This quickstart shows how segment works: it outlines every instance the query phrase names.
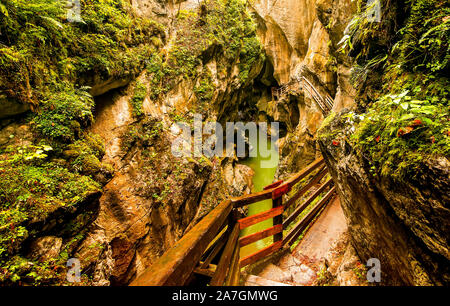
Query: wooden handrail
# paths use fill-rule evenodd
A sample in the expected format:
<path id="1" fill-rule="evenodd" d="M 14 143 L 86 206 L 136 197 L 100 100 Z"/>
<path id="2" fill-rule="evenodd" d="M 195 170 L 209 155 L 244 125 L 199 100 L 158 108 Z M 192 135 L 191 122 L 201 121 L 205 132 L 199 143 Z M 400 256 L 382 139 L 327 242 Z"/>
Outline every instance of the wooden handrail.
<path id="1" fill-rule="evenodd" d="M 263 221 L 274 217 L 282 214 L 284 210 L 284 206 L 279 206 L 263 212 L 247 217 L 243 218 L 239 220 L 238 221 L 241 230 L 246 228 L 252 225 L 259 223 Z"/>
<path id="2" fill-rule="evenodd" d="M 229 272 L 225 281 L 225 285 L 228 286 L 235 286 L 239 285 L 240 277 L 240 267 L 239 263 L 240 257 L 240 247 L 238 243 L 237 244 L 236 242 L 235 247 L 231 261 L 231 266 Z"/>
<path id="3" fill-rule="evenodd" d="M 241 268 L 248 265 L 253 263 L 266 256 L 269 255 L 278 250 L 283 246 L 283 241 L 279 241 L 274 243 L 269 246 L 262 249 L 254 253 L 247 256 L 240 260 L 240 266 Z"/>
<path id="4" fill-rule="evenodd" d="M 272 189 L 268 189 L 263 191 L 251 194 L 249 194 L 239 197 L 231 199 L 232 202 L 234 207 L 237 208 L 241 207 L 258 202 L 263 200 L 270 199 L 272 194 Z"/>
<path id="5" fill-rule="evenodd" d="M 167 251 L 153 264 L 130 284 L 132 286 L 157 286 L 168 285 L 170 286 L 183 285 L 190 275 L 198 263 L 204 251 L 215 236 L 233 208 L 230 200 L 226 200 L 221 203 L 207 215 L 187 233 L 171 248 Z"/>
<path id="6" fill-rule="evenodd" d="M 304 210 L 312 203 L 314 199 L 322 193 L 326 188 L 332 184 L 332 179 L 329 179 L 329 180 L 319 187 L 319 189 L 314 192 L 304 203 L 295 209 L 293 213 L 287 217 L 283 223 L 283 228 L 286 229 L 298 216 Z"/>
<path id="7" fill-rule="evenodd" d="M 215 273 L 211 281 L 210 286 L 222 286 L 229 270 L 230 264 L 233 257 L 239 236 L 240 231 L 238 223 L 236 223 L 231 233 L 220 260 Z"/>
<path id="8" fill-rule="evenodd" d="M 317 184 L 326 174 L 327 170 L 324 165 L 324 167 L 311 179 L 311 181 L 296 192 L 285 204 L 285 209 L 289 208 L 292 204 L 293 204 L 302 196 L 313 186 Z"/>
<path id="9" fill-rule="evenodd" d="M 332 185 L 331 178 L 324 183 L 283 221 L 283 212 L 289 207 L 293 205 L 313 186 L 320 182 L 327 172 L 323 158 L 318 158 L 307 167 L 284 182 L 278 181 L 267 186 L 264 191 L 224 201 L 209 213 L 168 250 L 151 266 L 135 279 L 131 284 L 132 286 L 151 285 L 184 285 L 194 273 L 211 277 L 210 284 L 214 286 L 227 285 L 238 285 L 240 278 L 240 268 L 253 263 L 279 250 L 284 244 L 293 242 L 318 214 L 334 194 L 335 187 L 331 188 L 328 192 L 312 209 L 306 216 L 299 221 L 287 235 L 283 238 L 283 231 L 321 194 Z M 272 199 L 272 209 L 237 220 L 237 209 L 232 215 L 233 208 L 241 207 L 267 199 Z M 273 236 L 272 244 L 252 254 L 240 259 L 240 248 L 260 240 Z M 255 233 L 239 238 L 240 230 L 272 218 L 273 226 Z M 319 170 L 310 178 L 308 183 L 300 188 L 287 202 L 283 203 L 285 197 L 293 187 L 317 169 Z M 217 265 L 211 264 L 217 256 L 221 256 Z"/>
<path id="10" fill-rule="evenodd" d="M 321 156 L 321 158 L 317 159 L 311 164 L 307 167 L 286 181 L 285 182 L 284 184 L 288 184 L 292 187 L 308 175 L 317 168 L 323 164 L 324 164 L 324 160 Z"/>
<path id="11" fill-rule="evenodd" d="M 207 268 L 215 257 L 217 256 L 227 241 L 227 233 L 225 233 L 216 241 L 216 242 L 212 250 L 207 256 L 205 260 L 201 265 L 200 268 Z M 228 232 L 229 229 L 227 229 L 227 232 Z"/>
<path id="12" fill-rule="evenodd" d="M 283 225 L 281 224 L 277 224 L 279 225 L 276 225 L 256 233 L 251 234 L 244 237 L 241 237 L 239 240 L 240 247 L 242 247 L 250 244 L 260 240 L 271 236 L 281 232 L 283 231 Z"/>
<path id="13" fill-rule="evenodd" d="M 301 171 L 280 185 L 277 185 L 276 187 L 264 190 L 263 191 L 234 198 L 231 199 L 232 203 L 235 208 L 242 207 L 257 202 L 268 199 L 272 198 L 272 191 L 283 186 L 288 185 L 291 187 L 293 186 L 308 175 L 318 167 L 325 163 L 322 157 L 317 159 L 311 164 L 306 168 Z"/>
<path id="14" fill-rule="evenodd" d="M 333 195 L 335 191 L 335 187 L 333 187 L 315 206 L 304 218 L 297 223 L 294 227 L 285 237 L 283 241 L 283 245 L 284 244 L 288 243 L 290 245 L 294 243 L 296 238 L 297 238 L 310 223 L 314 218 L 320 210 L 328 201 Z"/>

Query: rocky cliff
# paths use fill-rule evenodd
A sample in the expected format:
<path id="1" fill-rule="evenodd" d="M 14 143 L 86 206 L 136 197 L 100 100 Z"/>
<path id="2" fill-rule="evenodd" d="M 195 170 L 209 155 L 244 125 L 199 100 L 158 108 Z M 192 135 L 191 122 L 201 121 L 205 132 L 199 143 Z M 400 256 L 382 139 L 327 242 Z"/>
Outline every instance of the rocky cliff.
<path id="1" fill-rule="evenodd" d="M 264 47 L 267 57 L 273 68 L 273 76 L 276 81 L 276 88 L 290 83 L 289 89 L 279 97 L 269 97 L 258 102 L 258 110 L 272 120 L 280 121 L 286 129 L 286 133 L 280 142 L 281 158 L 278 174 L 280 176 L 295 172 L 314 160 L 319 153 L 316 134 L 324 115 L 310 94 L 296 81 L 300 75 L 306 76 L 323 95 L 328 94 L 333 97 L 335 111 L 354 105 L 354 89 L 349 83 L 350 62 L 338 53 L 338 43 L 342 36 L 346 25 L 356 8 L 355 4 L 350 1 L 287 1 L 254 1 L 251 6 L 255 12 L 258 25 L 258 35 Z"/>
<path id="2" fill-rule="evenodd" d="M 348 223 L 353 245 L 361 259 L 378 258 L 381 264 L 381 285 L 449 285 L 449 186 L 448 89 L 447 63 L 448 46 L 439 39 L 448 33 L 448 4 L 444 1 L 416 1 L 407 5 L 401 2 L 382 1 L 377 3 L 381 8 L 378 19 L 371 18 L 371 7 L 361 6 L 346 31 L 343 43 L 353 61 L 352 79 L 356 89 L 357 111 L 347 109 L 329 116 L 319 131 L 319 141 L 322 152 L 337 188 Z"/>
<path id="3" fill-rule="evenodd" d="M 354 247 L 364 263 L 370 258 L 377 258 L 381 261 L 382 285 L 443 285 L 449 282 L 449 229 L 450 211 L 448 206 L 449 200 L 449 160 L 441 157 L 428 160 L 415 176 L 405 181 L 388 176 L 376 176 L 367 158 L 356 151 L 351 142 L 344 140 L 335 143 L 339 136 L 335 132 L 347 129 L 345 113 L 337 116 L 320 131 L 320 145 L 328 167 L 336 184 Z"/>
<path id="4" fill-rule="evenodd" d="M 247 9 L 242 1 L 182 2 L 139 0 L 131 2 L 129 7 L 120 1 L 109 6 L 100 6 L 95 0 L 82 8 L 85 25 L 66 23 L 58 7 L 50 6 L 46 13 L 56 22 L 42 27 L 60 26 L 72 39 L 81 41 L 83 47 L 67 48 L 67 54 L 76 54 L 75 59 L 62 53 L 61 58 L 50 58 L 51 49 L 42 55 L 35 50 L 35 59 L 58 77 L 55 85 L 43 86 L 37 77 L 47 75 L 45 69 L 29 71 L 29 81 L 2 79 L 1 87 L 8 95 L 2 94 L 2 117 L 21 114 L 30 109 L 35 112 L 29 116 L 3 119 L 2 144 L 8 179 L 14 175 L 14 165 L 46 173 L 50 168 L 63 167 L 69 177 L 52 183 L 51 192 L 59 184 L 72 190 L 75 181 L 87 191 L 74 199 L 72 192 L 54 196 L 62 198 L 61 207 L 69 199 L 73 199 L 70 215 L 63 206 L 58 214 L 47 214 L 45 223 L 57 223 L 62 213 L 70 222 L 62 236 L 58 226 L 35 225 L 28 220 L 34 213 L 26 210 L 26 218 L 17 220 L 9 218 L 5 225 L 26 231 L 3 236 L 4 240 L 11 239 L 3 256 L 3 283 L 25 282 L 41 284 L 64 282 L 64 261 L 71 257 L 80 258 L 84 283 L 100 285 L 126 284 L 155 260 L 205 214 L 228 194 L 238 195 L 251 190 L 251 170 L 233 160 L 201 157 L 174 158 L 171 154 L 171 142 L 176 136 L 171 128 L 172 123 L 181 121 L 192 123 L 193 113 L 201 113 L 203 120 L 232 121 L 280 121 L 282 128 L 282 161 L 278 175 L 285 175 L 299 170 L 318 154 L 315 134 L 323 116 L 314 101 L 300 87 L 274 100 L 271 90 L 295 79 L 300 71 L 307 71 L 320 91 L 347 97 L 347 93 L 339 83 L 345 77 L 341 72 L 346 65 L 334 60 L 335 44 L 353 7 L 348 0 L 342 8 L 330 2 L 255 2 Z M 12 0 L 7 5 L 10 21 L 16 28 L 21 28 L 21 7 L 14 7 Z M 20 193 L 8 190 L 4 197 L 9 203 L 20 203 Z M 1 56 L 10 61 L 15 42 L 9 41 Z M 49 190 L 32 191 L 31 198 L 40 202 Z M 25 90 L 15 95 L 10 89 L 14 84 Z M 18 67 L 25 69 L 24 59 L 17 57 Z M 31 157 L 18 157 L 24 149 Z M 62 92 L 58 82 L 69 88 Z M 113 13 L 121 19 L 107 19 Z M 74 82 L 88 87 L 74 88 Z M 25 40 L 16 44 L 29 47 Z M 66 113 L 78 107 L 80 112 Z"/>
<path id="5" fill-rule="evenodd" d="M 181 122 L 192 125 L 194 114 L 201 114 L 204 121 L 280 121 L 280 161 L 277 176 L 281 178 L 298 171 L 322 153 L 336 183 L 350 230 L 350 239 L 361 260 L 376 257 L 382 261 L 383 284 L 448 284 L 448 160 L 441 147 L 447 143 L 442 117 L 408 114 L 393 132 L 373 131 L 367 120 L 391 110 L 374 109 L 357 134 L 365 137 L 358 143 L 349 140 L 357 127 L 348 124 L 347 120 L 368 110 L 369 105 L 390 90 L 397 95 L 389 99 L 406 103 L 415 97 L 393 88 L 380 89 L 385 58 L 379 51 L 392 47 L 389 43 L 405 21 L 401 5 L 393 1 L 381 27 L 362 33 L 346 26 L 354 16 L 361 17 L 361 6 L 350 0 L 189 1 L 117 0 L 106 3 L 95 0 L 83 1 L 82 22 L 70 23 L 62 8 L 54 4 L 43 6 L 38 14 L 20 1 L 5 0 L 0 13 L 0 128 L 0 284 L 65 284 L 66 261 L 70 258 L 80 258 L 83 283 L 91 285 L 124 285 L 149 266 L 201 218 L 229 194 L 235 196 L 251 191 L 251 169 L 238 163 L 236 158 L 208 158 L 204 156 L 173 157 L 170 146 L 178 132 L 172 123 Z M 369 150 L 365 145 L 382 144 L 394 134 L 401 141 L 414 134 L 413 130 L 426 132 L 424 138 L 433 150 L 433 157 L 422 164 L 402 162 L 397 156 L 406 150 Z M 297 79 L 305 76 L 321 94 L 333 98 L 332 112 L 317 135 L 325 115 L 309 92 Z M 445 64 L 433 61 L 433 78 L 444 79 L 439 72 Z M 404 180 L 405 168 L 419 169 L 412 180 Z M 387 84 L 394 79 L 405 79 L 405 74 L 392 74 Z M 341 49 L 343 43 L 351 49 L 348 57 Z M 433 94 L 444 91 L 434 85 L 429 87 Z M 383 170 L 383 176 L 374 172 L 374 163 Z M 424 129 L 423 122 L 433 126 L 432 133 Z M 364 39 L 374 39 L 375 43 L 364 46 Z M 407 153 L 408 161 L 417 159 L 417 155 Z M 391 122 L 387 118 L 378 118 L 378 122 Z M 417 78 L 429 85 L 431 79 Z M 398 163 L 401 169 L 390 169 Z M 368 25 L 363 22 L 357 29 Z"/>

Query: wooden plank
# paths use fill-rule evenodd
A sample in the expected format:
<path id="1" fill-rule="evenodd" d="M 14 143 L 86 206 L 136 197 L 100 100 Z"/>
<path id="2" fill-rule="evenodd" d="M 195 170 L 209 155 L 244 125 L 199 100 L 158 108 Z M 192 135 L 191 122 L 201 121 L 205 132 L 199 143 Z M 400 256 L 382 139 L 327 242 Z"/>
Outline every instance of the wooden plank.
<path id="1" fill-rule="evenodd" d="M 254 193 L 231 199 L 232 203 L 235 208 L 241 207 L 254 203 L 271 198 L 272 194 L 272 189 L 268 189 L 260 192 Z"/>
<path id="2" fill-rule="evenodd" d="M 228 286 L 237 286 L 239 285 L 240 273 L 239 259 L 240 253 L 240 247 L 238 243 L 236 243 L 233 255 L 231 262 L 231 267 L 229 272 L 225 281 L 225 285 Z"/>
<path id="3" fill-rule="evenodd" d="M 278 241 L 267 247 L 247 256 L 240 260 L 240 266 L 241 268 L 248 265 L 253 263 L 271 254 L 281 248 L 283 244 L 283 241 Z"/>
<path id="4" fill-rule="evenodd" d="M 222 286 L 224 282 L 230 267 L 230 263 L 232 259 L 232 256 L 238 242 L 239 235 L 240 231 L 238 222 L 236 223 L 230 235 L 221 257 L 217 266 L 216 272 L 213 277 L 210 284 L 212 286 Z"/>
<path id="5" fill-rule="evenodd" d="M 309 183 L 304 186 L 293 195 L 285 204 L 285 209 L 286 209 L 296 202 L 299 198 L 305 194 L 309 189 L 315 185 L 326 175 L 327 171 L 326 167 L 324 166 L 311 180 Z"/>
<path id="6" fill-rule="evenodd" d="M 283 229 L 283 225 L 281 224 L 277 224 L 279 225 L 276 225 L 256 233 L 251 234 L 246 236 L 239 239 L 239 243 L 241 247 L 245 246 L 260 240 L 271 236 L 277 233 L 280 233 Z"/>
<path id="7" fill-rule="evenodd" d="M 132 286 L 170 286 L 183 285 L 198 263 L 204 251 L 216 234 L 230 213 L 232 208 L 232 204 L 230 200 L 226 200 L 221 203 L 208 214 L 187 233 L 171 248 L 167 251 L 153 264 L 147 269 L 130 284 Z"/>
<path id="8" fill-rule="evenodd" d="M 288 243 L 290 245 L 294 242 L 297 237 L 302 233 L 311 222 L 320 210 L 328 201 L 334 194 L 335 190 L 335 187 L 332 187 L 328 193 L 321 199 L 309 213 L 296 224 L 293 228 L 285 237 L 283 241 L 283 245 L 284 244 Z"/>
<path id="9" fill-rule="evenodd" d="M 274 188 L 263 190 L 263 191 L 238 197 L 231 199 L 233 206 L 237 208 L 245 206 L 253 203 L 272 198 L 272 192 Z M 323 157 L 317 159 L 311 164 L 306 168 L 292 177 L 279 186 L 288 185 L 290 187 L 294 186 L 298 182 L 324 163 Z"/>
<path id="10" fill-rule="evenodd" d="M 285 194 L 286 194 L 291 190 L 291 186 L 288 184 L 283 184 L 279 186 L 272 190 L 272 200 L 273 200 L 277 199 L 281 197 Z"/>
<path id="11" fill-rule="evenodd" d="M 283 206 L 279 206 L 263 212 L 238 220 L 239 225 L 241 230 L 255 224 L 259 223 L 263 221 L 274 217 L 282 214 L 284 210 Z"/>
<path id="12" fill-rule="evenodd" d="M 222 229 L 209 244 L 203 254 L 204 256 L 209 251 L 216 245 L 218 241 L 222 239 L 225 234 L 225 233 L 230 231 L 227 222 L 228 224 L 228 220 L 226 220 L 222 226 L 223 227 Z"/>
<path id="13" fill-rule="evenodd" d="M 279 197 L 273 200 L 273 207 L 275 208 L 282 207 L 284 212 L 283 202 L 282 201 L 282 197 Z M 274 217 L 273 220 L 273 225 L 282 225 L 283 219 L 283 218 L 282 214 L 279 215 Z M 274 239 L 273 240 L 274 242 L 281 241 L 283 238 L 283 233 L 282 231 L 274 235 Z"/>
<path id="14" fill-rule="evenodd" d="M 206 258 L 204 262 L 201 266 L 201 268 L 207 268 L 211 262 L 217 255 L 223 247 L 227 241 L 228 235 L 222 235 L 215 246 L 214 245 L 214 249 L 211 252 Z"/>
<path id="15" fill-rule="evenodd" d="M 333 183 L 332 179 L 329 179 L 328 181 L 323 184 L 301 205 L 295 209 L 293 213 L 287 217 L 283 223 L 283 228 L 286 229 L 292 221 L 294 221 L 302 211 L 308 207 L 318 195 L 319 195 L 329 186 Z"/>
<path id="16" fill-rule="evenodd" d="M 314 162 L 304 169 L 295 175 L 288 179 L 288 180 L 284 182 L 288 184 L 292 187 L 293 186 L 308 175 L 317 168 L 323 164 L 324 164 L 324 160 L 322 156 L 321 158 L 316 159 Z"/>
<path id="17" fill-rule="evenodd" d="M 215 273 L 217 266 L 215 265 L 209 265 L 205 268 L 198 267 L 194 269 L 194 273 L 210 277 L 212 278 Z"/>

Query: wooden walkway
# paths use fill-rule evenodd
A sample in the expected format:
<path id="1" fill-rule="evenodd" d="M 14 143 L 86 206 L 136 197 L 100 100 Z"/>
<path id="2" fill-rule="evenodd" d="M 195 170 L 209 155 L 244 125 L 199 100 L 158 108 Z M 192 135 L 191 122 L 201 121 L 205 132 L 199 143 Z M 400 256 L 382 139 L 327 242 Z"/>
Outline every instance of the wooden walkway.
<path id="1" fill-rule="evenodd" d="M 285 95 L 290 91 L 296 90 L 301 88 L 305 90 L 317 105 L 323 113 L 324 117 L 328 115 L 331 110 L 333 106 L 333 100 L 330 95 L 326 92 L 323 96 L 319 92 L 309 79 L 302 75 L 298 75 L 291 81 L 277 88 L 272 88 L 272 100 L 277 99 Z"/>
<path id="2" fill-rule="evenodd" d="M 208 283 L 213 286 L 230 285 L 239 285 L 241 268 L 254 263 L 272 254 L 281 248 L 291 246 L 323 209 L 336 195 L 332 180 L 327 178 L 327 170 L 323 158 L 319 158 L 306 168 L 285 181 L 278 181 L 265 187 L 263 191 L 227 200 L 221 203 L 208 214 L 187 233 L 170 249 L 163 254 L 156 262 L 133 281 L 131 286 L 154 285 L 186 285 L 192 282 L 196 277 L 201 276 L 209 279 Z M 267 199 L 272 199 L 272 208 L 264 212 L 249 216 L 242 216 L 237 208 L 243 207 Z M 239 248 L 268 237 L 273 237 L 273 243 L 260 250 L 241 259 Z M 240 238 L 240 230 L 268 219 L 273 219 L 273 227 Z"/>
<path id="3" fill-rule="evenodd" d="M 279 256 L 274 256 L 250 269 L 244 279 L 245 286 L 298 286 L 313 285 L 317 279 L 319 273 L 323 267 L 325 258 L 329 259 L 331 255 L 347 230 L 347 226 L 344 214 L 340 206 L 340 200 L 336 196 L 324 209 L 322 213 L 316 219 L 305 232 L 303 237 L 295 248 L 290 252 L 284 252 Z"/>

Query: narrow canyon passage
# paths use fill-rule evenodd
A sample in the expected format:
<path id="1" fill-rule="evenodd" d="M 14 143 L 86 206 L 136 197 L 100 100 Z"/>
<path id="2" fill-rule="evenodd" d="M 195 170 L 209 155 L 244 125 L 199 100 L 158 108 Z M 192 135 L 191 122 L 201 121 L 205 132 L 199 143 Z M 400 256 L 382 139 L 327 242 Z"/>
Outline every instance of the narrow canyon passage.
<path id="1" fill-rule="evenodd" d="M 388 285 L 450 285 L 450 143 L 449 72 L 450 1 L 440 0 L 391 1 L 387 0 L 80 0 L 67 7 L 58 0 L 0 0 L 0 286 L 43 286 L 212 285 Z M 268 147 L 263 146 L 249 127 L 260 123 L 279 127 L 278 137 L 272 132 L 267 134 Z M 369 261 L 378 262 L 378 278 L 368 279 Z M 244 139 L 245 154 L 240 153 L 237 137 Z M 248 156 L 247 147 L 253 147 L 254 156 Z"/>

